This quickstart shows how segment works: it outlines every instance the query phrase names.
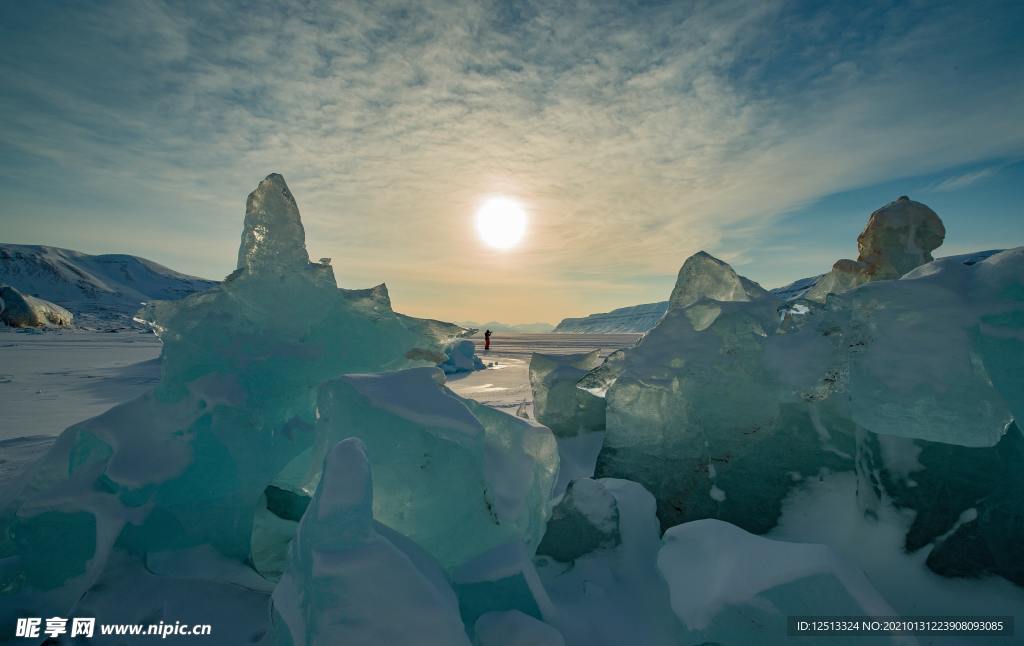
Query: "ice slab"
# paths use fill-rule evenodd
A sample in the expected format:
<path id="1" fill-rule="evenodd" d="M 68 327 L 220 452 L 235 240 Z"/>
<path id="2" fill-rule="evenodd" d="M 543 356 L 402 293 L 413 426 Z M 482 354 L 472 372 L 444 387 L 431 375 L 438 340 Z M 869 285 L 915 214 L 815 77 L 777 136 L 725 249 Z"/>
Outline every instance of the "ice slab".
<path id="1" fill-rule="evenodd" d="M 539 542 L 550 510 L 549 497 L 557 475 L 558 461 L 557 447 L 549 429 L 461 398 L 445 388 L 443 372 L 430 367 L 387 373 L 346 375 L 321 387 L 318 405 L 318 432 L 324 445 L 345 437 L 358 437 L 365 443 L 377 477 L 376 518 L 417 542 L 447 568 L 455 567 L 499 545 L 517 541 L 533 551 Z"/>
<path id="2" fill-rule="evenodd" d="M 595 350 L 588 353 L 561 355 L 533 354 L 530 361 L 529 376 L 534 402 L 534 412 L 538 421 L 547 426 L 559 437 L 570 437 L 579 433 L 604 431 L 605 403 L 603 398 L 593 392 L 577 387 L 580 380 L 600 365 L 599 351 Z"/>

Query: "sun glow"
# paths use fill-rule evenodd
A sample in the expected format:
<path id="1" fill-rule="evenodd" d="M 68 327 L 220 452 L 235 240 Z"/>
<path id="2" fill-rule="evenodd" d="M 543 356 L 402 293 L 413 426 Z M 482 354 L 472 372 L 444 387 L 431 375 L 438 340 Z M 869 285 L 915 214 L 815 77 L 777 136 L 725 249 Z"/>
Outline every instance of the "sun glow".
<path id="1" fill-rule="evenodd" d="M 501 197 L 497 197 L 489 199 L 482 203 L 476 213 L 476 227 L 481 240 L 490 246 L 499 249 L 509 249 L 517 245 L 521 240 L 525 232 L 527 221 L 526 212 L 520 204 L 512 199 Z"/>

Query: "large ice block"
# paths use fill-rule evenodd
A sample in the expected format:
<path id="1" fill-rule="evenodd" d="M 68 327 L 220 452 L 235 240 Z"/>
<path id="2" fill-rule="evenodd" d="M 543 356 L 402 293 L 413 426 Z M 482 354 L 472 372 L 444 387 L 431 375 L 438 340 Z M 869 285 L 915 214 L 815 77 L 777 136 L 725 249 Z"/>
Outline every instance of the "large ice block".
<path id="1" fill-rule="evenodd" d="M 684 308 L 704 299 L 723 301 L 748 301 L 757 299 L 767 295 L 766 290 L 756 283 L 736 273 L 730 265 L 701 250 L 686 260 L 679 272 L 675 286 L 669 298 L 669 309 Z"/>
<path id="2" fill-rule="evenodd" d="M 604 431 L 605 405 L 603 397 L 591 391 L 578 387 L 578 382 L 601 363 L 598 349 L 588 353 L 561 355 L 533 354 L 530 361 L 529 378 L 533 396 L 534 410 L 537 420 L 548 427 L 559 437 L 575 436 L 580 432 Z"/>
<path id="3" fill-rule="evenodd" d="M 924 204 L 911 200 L 906 195 L 871 213 L 865 228 L 857 239 L 859 255 L 857 260 L 843 259 L 836 262 L 829 273 L 821 277 L 813 287 L 804 294 L 804 298 L 824 303 L 829 294 L 841 293 L 867 282 L 898 278 L 917 267 L 933 260 L 932 252 L 942 244 L 945 236 L 945 229 L 941 220 L 935 212 Z"/>

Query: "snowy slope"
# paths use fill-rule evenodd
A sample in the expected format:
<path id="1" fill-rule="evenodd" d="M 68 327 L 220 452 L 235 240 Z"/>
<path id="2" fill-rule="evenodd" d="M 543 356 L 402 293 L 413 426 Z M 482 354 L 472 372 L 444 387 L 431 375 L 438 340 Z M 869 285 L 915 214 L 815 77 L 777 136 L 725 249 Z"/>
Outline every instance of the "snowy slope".
<path id="1" fill-rule="evenodd" d="M 554 332 L 559 333 L 587 334 L 602 333 L 643 333 L 649 330 L 661 319 L 668 307 L 668 300 L 656 303 L 644 304 L 615 309 L 610 312 L 593 314 L 580 318 L 566 318 L 557 325 Z"/>
<path id="2" fill-rule="evenodd" d="M 785 300 L 792 300 L 802 297 L 811 288 L 817 284 L 824 274 L 812 277 L 802 278 L 780 287 L 768 290 L 770 294 L 783 298 Z"/>
<path id="3" fill-rule="evenodd" d="M 22 292 L 54 302 L 75 314 L 81 324 L 90 325 L 109 323 L 127 324 L 142 302 L 153 300 L 172 300 L 215 286 L 216 282 L 182 274 L 156 263 L 136 256 L 117 254 L 91 255 L 76 251 L 53 247 L 33 245 L 0 244 L 0 283 L 10 284 Z"/>

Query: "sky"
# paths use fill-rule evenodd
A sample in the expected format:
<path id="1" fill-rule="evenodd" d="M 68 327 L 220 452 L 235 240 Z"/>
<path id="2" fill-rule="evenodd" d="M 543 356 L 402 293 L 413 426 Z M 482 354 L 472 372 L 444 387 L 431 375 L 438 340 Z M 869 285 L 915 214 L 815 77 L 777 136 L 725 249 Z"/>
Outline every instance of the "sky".
<path id="1" fill-rule="evenodd" d="M 120 2 L 5 2 L 0 11 L 0 241 L 144 256 L 183 272 L 220 279 L 234 268 L 246 196 L 268 172 L 283 173 L 298 201 L 312 258 L 331 257 L 340 286 L 355 288 L 386 282 L 397 311 L 449 320 L 545 322 L 667 298 L 683 260 L 702 249 L 769 288 L 827 271 L 838 257 L 856 257 L 856 237 L 872 211 L 904 194 L 932 206 L 946 222 L 947 240 L 936 256 L 1024 244 L 1024 3 L 1011 2 L 555 2 L 172 2 L 135 0 Z M 504 252 L 483 245 L 474 230 L 474 209 L 493 195 L 514 198 L 525 207 L 530 223 L 521 245 Z"/>

